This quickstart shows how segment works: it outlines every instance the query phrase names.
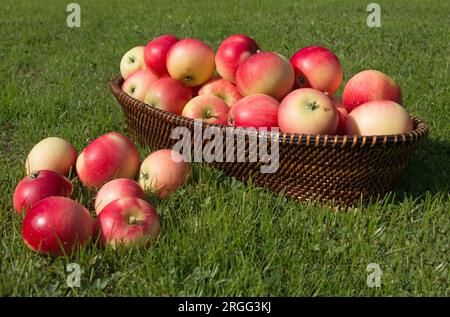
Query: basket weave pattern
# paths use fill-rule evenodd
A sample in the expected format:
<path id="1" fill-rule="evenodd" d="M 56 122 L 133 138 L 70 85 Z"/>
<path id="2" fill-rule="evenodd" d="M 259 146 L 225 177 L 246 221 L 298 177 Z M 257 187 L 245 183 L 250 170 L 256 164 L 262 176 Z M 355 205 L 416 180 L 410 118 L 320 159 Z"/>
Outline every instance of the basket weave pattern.
<path id="1" fill-rule="evenodd" d="M 224 161 L 227 151 L 237 157 L 237 153 L 245 153 L 244 162 L 212 162 L 211 164 L 228 175 L 244 181 L 251 177 L 255 185 L 267 188 L 276 193 L 283 192 L 286 196 L 300 200 L 317 200 L 323 202 L 333 202 L 338 205 L 350 206 L 361 200 L 366 203 L 370 198 L 385 194 L 391 190 L 404 171 L 415 147 L 428 131 L 427 124 L 413 116 L 414 130 L 406 134 L 383 136 L 300 135 L 285 133 L 274 134 L 265 132 L 254 132 L 254 137 L 267 139 L 270 154 L 270 142 L 275 136 L 279 149 L 279 167 L 276 173 L 260 173 L 260 166 L 268 164 L 249 160 L 251 155 L 255 155 L 257 148 L 249 148 L 250 132 L 245 135 L 245 143 L 237 142 L 236 135 L 234 145 L 224 144 L 223 153 Z M 170 148 L 179 140 L 171 138 L 172 129 L 182 126 L 187 127 L 191 132 L 191 150 L 194 150 L 194 120 L 154 108 L 129 96 L 120 89 L 124 79 L 120 76 L 116 76 L 109 82 L 109 87 L 122 108 L 129 131 L 141 144 L 148 145 L 155 149 Z M 225 141 L 225 127 L 203 123 L 202 128 L 214 126 L 222 132 Z M 206 146 L 206 140 L 201 145 Z M 245 152 L 240 147 L 244 146 Z"/>

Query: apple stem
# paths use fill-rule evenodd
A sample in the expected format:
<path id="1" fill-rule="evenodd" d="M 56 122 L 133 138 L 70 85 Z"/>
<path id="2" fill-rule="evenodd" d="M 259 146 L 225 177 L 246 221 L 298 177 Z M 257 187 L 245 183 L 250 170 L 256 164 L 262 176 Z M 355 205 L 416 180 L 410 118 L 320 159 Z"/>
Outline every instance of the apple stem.
<path id="1" fill-rule="evenodd" d="M 30 174 L 30 178 L 32 178 L 33 179 L 38 177 L 39 173 L 39 171 L 35 171 Z"/>
<path id="2" fill-rule="evenodd" d="M 309 109 L 309 110 L 313 111 L 319 108 L 320 107 L 317 103 L 316 101 L 311 101 L 313 102 L 307 102 L 307 104 L 306 104 Z"/>
<path id="3" fill-rule="evenodd" d="M 141 221 L 139 220 L 134 216 L 130 216 L 130 217 L 128 221 L 129 225 L 137 225 L 141 224 Z"/>

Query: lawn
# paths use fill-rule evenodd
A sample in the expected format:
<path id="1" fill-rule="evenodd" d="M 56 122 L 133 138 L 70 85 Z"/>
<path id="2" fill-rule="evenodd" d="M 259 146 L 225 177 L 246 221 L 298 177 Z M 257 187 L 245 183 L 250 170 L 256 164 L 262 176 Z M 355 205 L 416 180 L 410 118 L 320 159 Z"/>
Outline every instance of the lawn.
<path id="1" fill-rule="evenodd" d="M 217 295 L 267 296 L 448 296 L 450 292 L 449 238 L 450 212 L 450 136 L 449 1 L 380 1 L 382 24 L 380 28 L 369 28 L 366 24 L 368 1 L 256 1 L 81 1 L 81 28 L 66 27 L 66 2 L 17 0 L 3 4 L 0 13 L 0 150 L 0 296 L 93 296 L 125 295 L 136 296 Z M 207 166 L 195 164 L 193 180 L 167 200 L 154 202 L 162 220 L 161 237 L 152 247 L 115 250 L 89 246 L 71 257 L 51 258 L 36 255 L 25 246 L 21 238 L 21 216 L 16 215 L 12 206 L 12 193 L 17 182 L 21 179 L 26 155 L 35 143 L 48 136 L 59 136 L 68 140 L 80 151 L 91 140 L 112 130 L 127 134 L 122 112 L 107 86 L 108 80 L 118 73 L 120 58 L 125 51 L 163 33 L 171 33 L 181 37 L 195 37 L 206 41 L 216 49 L 222 38 L 235 33 L 245 33 L 255 38 L 262 48 L 290 56 L 299 48 L 314 44 L 329 47 L 338 55 L 345 70 L 344 81 L 362 69 L 377 69 L 392 75 L 403 88 L 405 108 L 430 124 L 430 133 L 417 149 L 406 172 L 393 192 L 381 202 L 337 213 L 315 204 L 299 203 L 234 180 Z M 78 263 L 83 271 L 80 287 L 69 288 L 66 283 L 68 263 Z M 378 263 L 382 271 L 381 287 L 369 288 L 366 281 L 370 273 L 366 269 L 370 263 Z M 74 199 L 90 204 L 94 193 L 77 190 Z M 150 150 L 140 146 L 142 159 Z"/>

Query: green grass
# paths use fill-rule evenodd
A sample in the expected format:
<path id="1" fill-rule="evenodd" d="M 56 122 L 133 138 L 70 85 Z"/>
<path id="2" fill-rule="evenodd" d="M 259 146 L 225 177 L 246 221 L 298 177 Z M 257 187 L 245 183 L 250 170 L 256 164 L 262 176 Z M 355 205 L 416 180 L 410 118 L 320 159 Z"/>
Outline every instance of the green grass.
<path id="1" fill-rule="evenodd" d="M 66 28 L 65 2 L 17 0 L 3 5 L 0 13 L 0 199 L 0 295 L 50 296 L 107 295 L 240 295 L 307 296 L 318 295 L 407 296 L 448 296 L 450 292 L 449 247 L 450 184 L 449 65 L 449 3 L 444 1 L 379 1 L 382 9 L 382 28 L 366 27 L 368 1 L 322 1 L 312 4 L 308 1 L 151 1 L 81 1 L 82 25 L 79 29 Z M 15 215 L 12 206 L 12 195 L 15 185 L 22 176 L 25 157 L 34 144 L 47 136 L 60 136 L 72 142 L 79 151 L 98 135 L 114 130 L 126 134 L 126 128 L 121 111 L 107 87 L 107 81 L 118 72 L 120 57 L 131 47 L 142 44 L 162 33 L 172 33 L 182 37 L 196 37 L 206 41 L 216 48 L 223 38 L 234 33 L 245 33 L 255 38 L 265 50 L 272 50 L 290 56 L 300 47 L 313 44 L 323 45 L 335 50 L 345 69 L 345 81 L 362 69 L 377 69 L 392 75 L 403 88 L 405 108 L 427 121 L 431 129 L 429 136 L 417 149 L 407 171 L 392 194 L 380 203 L 361 206 L 346 213 L 337 213 L 317 205 L 298 203 L 233 180 L 208 167 L 195 165 L 193 180 L 168 200 L 155 202 L 162 219 L 161 237 L 153 247 L 124 249 L 116 251 L 89 246 L 70 258 L 47 258 L 32 253 L 23 243 L 21 237 L 21 217 Z M 81 287 L 71 289 L 66 287 L 66 264 L 76 262 L 83 268 Z M 381 288 L 369 288 L 366 283 L 368 263 L 378 263 L 383 271 Z M 80 193 L 73 198 L 89 203 L 90 196 Z M 140 148 L 143 158 L 149 149 Z"/>

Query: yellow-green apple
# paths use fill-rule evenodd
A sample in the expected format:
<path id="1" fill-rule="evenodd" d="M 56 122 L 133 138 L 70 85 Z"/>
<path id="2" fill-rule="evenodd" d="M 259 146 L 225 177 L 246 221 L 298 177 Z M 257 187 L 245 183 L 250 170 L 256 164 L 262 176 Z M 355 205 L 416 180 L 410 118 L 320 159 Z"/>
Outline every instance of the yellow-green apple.
<path id="1" fill-rule="evenodd" d="M 152 72 L 148 70 L 138 70 L 130 75 L 124 82 L 122 86 L 122 90 L 129 95 L 138 100 L 143 101 L 146 94 L 151 84 L 157 80 L 158 76 Z"/>
<path id="2" fill-rule="evenodd" d="M 338 126 L 336 130 L 335 134 L 342 135 L 346 134 L 345 133 L 345 122 L 347 115 L 348 117 L 348 112 L 343 104 L 341 95 L 339 96 L 335 95 L 330 97 L 332 101 L 333 104 L 338 112 L 339 118 Z"/>
<path id="3" fill-rule="evenodd" d="M 198 92 L 198 96 L 205 95 L 213 95 L 218 97 L 225 101 L 230 107 L 236 103 L 236 102 L 242 98 L 240 94 L 235 85 L 224 79 L 220 78 L 214 78 L 204 84 Z"/>
<path id="4" fill-rule="evenodd" d="M 388 100 L 378 100 L 365 103 L 352 110 L 347 117 L 345 126 L 347 135 L 364 135 L 368 136 L 373 135 L 386 135 L 408 133 L 413 129 L 413 123 L 407 111 L 400 105 L 395 102 Z"/>
<path id="5" fill-rule="evenodd" d="M 263 52 L 253 55 L 240 65 L 236 74 L 236 85 L 242 96 L 248 96 L 254 94 L 266 94 L 271 96 L 278 100 L 280 100 L 288 94 L 292 90 L 295 74 L 292 66 L 286 58 L 279 54 L 271 52 Z"/>
<path id="6" fill-rule="evenodd" d="M 28 155 L 25 163 L 26 173 L 28 175 L 35 171 L 44 170 L 51 170 L 62 174 L 63 175 L 67 176 L 74 166 L 77 159 L 77 152 L 74 147 L 70 143 L 63 139 L 58 137 L 50 137 L 42 140 L 34 146 Z"/>
<path id="7" fill-rule="evenodd" d="M 137 71 L 145 68 L 144 57 L 144 46 L 137 46 L 126 52 L 123 56 L 120 63 L 120 71 L 123 78 L 126 79 L 133 73 Z"/>
<path id="8" fill-rule="evenodd" d="M 87 242 L 93 236 L 94 222 L 87 209 L 80 204 L 68 198 L 64 197 L 52 196 L 39 201 L 27 212 L 23 221 L 22 230 L 22 236 L 25 243 L 30 249 L 38 253 L 58 256 L 64 254 L 69 255 Z"/>
<path id="9" fill-rule="evenodd" d="M 338 58 L 333 52 L 325 48 L 317 46 L 310 46 L 301 49 L 293 55 L 290 61 L 294 68 L 295 72 L 295 88 L 312 88 L 317 89 L 330 95 L 334 94 L 338 89 L 342 82 L 343 76 L 342 68 Z"/>
<path id="10" fill-rule="evenodd" d="M 192 93 L 190 89 L 177 80 L 169 77 L 164 77 L 153 82 L 150 86 L 144 99 L 144 102 L 157 108 L 160 109 L 177 114 L 181 114 L 185 105 L 192 97 Z"/>
<path id="11" fill-rule="evenodd" d="M 161 198 L 167 197 L 186 182 L 190 174 L 190 164 L 184 161 L 182 156 L 176 151 L 169 149 L 163 149 L 152 153 L 143 161 L 140 169 L 139 182 L 142 188 L 146 191 L 152 192 L 157 196 Z"/>
<path id="12" fill-rule="evenodd" d="M 100 233 L 100 242 L 104 245 L 110 245 L 114 248 L 118 245 L 122 245 L 126 246 L 136 243 L 149 243 L 157 239 L 160 231 L 160 219 L 154 207 L 146 201 L 136 197 L 125 197 L 113 201 L 104 207 L 98 216 L 95 226 L 95 231 Z"/>
<path id="13" fill-rule="evenodd" d="M 279 104 L 277 100 L 270 96 L 262 94 L 255 94 L 243 98 L 236 103 L 230 110 L 228 120 L 229 125 L 244 127 L 265 128 L 269 129 L 278 126 L 278 121 L 277 116 Z"/>
<path id="14" fill-rule="evenodd" d="M 216 96 L 210 95 L 203 95 L 192 98 L 186 105 L 181 115 L 193 119 L 198 119 L 208 123 L 215 124 L 227 124 L 227 122 L 229 107 L 222 99 Z"/>
<path id="15" fill-rule="evenodd" d="M 179 41 L 172 45 L 172 46 L 168 52 L 166 62 L 167 69 L 171 77 L 181 81 L 185 86 L 198 86 L 209 80 L 213 75 L 215 71 L 214 52 L 210 46 L 203 42 L 196 39 L 187 38 Z"/>
<path id="16" fill-rule="evenodd" d="M 145 193 L 137 182 L 133 180 L 126 178 L 113 179 L 115 180 L 110 181 L 101 187 L 96 196 L 95 201 L 95 210 L 98 215 L 106 205 L 115 200 L 120 198 L 131 197 L 135 197 L 145 199 Z"/>
<path id="17" fill-rule="evenodd" d="M 158 37 L 147 43 L 143 55 L 146 67 L 161 77 L 168 74 L 166 64 L 166 60 L 167 54 L 172 45 L 176 43 L 179 40 L 174 36 L 169 34 L 165 34 Z"/>
<path id="18" fill-rule="evenodd" d="M 62 174 L 48 170 L 41 170 L 32 173 L 28 176 L 26 176 L 17 184 L 13 197 L 13 203 L 15 210 L 19 213 L 22 211 L 26 211 L 39 201 L 50 196 L 69 196 L 73 190 L 71 184 Z"/>
<path id="19" fill-rule="evenodd" d="M 284 98 L 279 107 L 278 118 L 279 129 L 283 132 L 305 134 L 334 134 L 338 125 L 338 113 L 329 97 L 322 92 L 318 90 L 310 88 L 302 88 L 293 91 Z"/>
<path id="20" fill-rule="evenodd" d="M 90 188 L 98 188 L 111 180 L 118 178 L 134 178 L 139 169 L 140 158 L 136 146 L 126 137 L 116 132 L 112 132 L 99 137 L 91 142 L 81 153 L 78 158 L 76 164 L 76 171 L 81 182 L 86 186 Z"/>
<path id="21" fill-rule="evenodd" d="M 217 71 L 222 78 L 232 83 L 236 83 L 236 73 L 239 66 L 253 54 L 257 53 L 259 47 L 255 40 L 245 35 L 240 34 L 236 34 L 228 37 L 221 43 L 216 52 L 215 60 Z"/>
<path id="22" fill-rule="evenodd" d="M 344 87 L 343 96 L 343 102 L 348 112 L 351 112 L 352 110 L 360 105 L 370 101 L 381 100 L 390 100 L 400 104 L 402 104 L 402 96 L 400 87 L 393 78 L 379 71 L 373 70 L 367 70 L 360 72 L 351 78 Z"/>

